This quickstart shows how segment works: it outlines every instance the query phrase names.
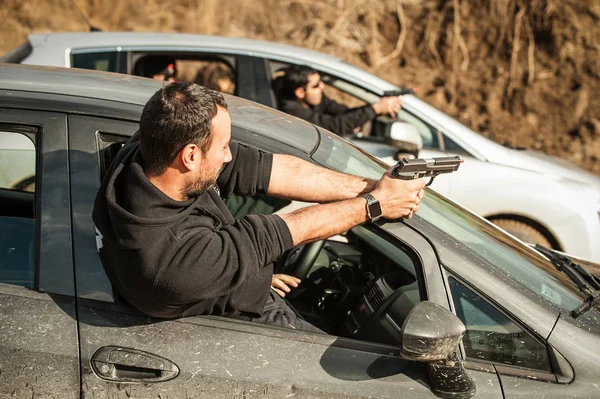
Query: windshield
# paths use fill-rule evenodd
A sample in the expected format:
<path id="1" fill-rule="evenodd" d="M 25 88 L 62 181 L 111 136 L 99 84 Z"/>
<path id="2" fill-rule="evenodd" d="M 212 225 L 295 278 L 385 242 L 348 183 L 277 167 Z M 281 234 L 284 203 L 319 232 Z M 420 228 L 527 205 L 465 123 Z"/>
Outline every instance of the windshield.
<path id="1" fill-rule="evenodd" d="M 420 206 L 420 210 L 412 219 L 417 223 L 425 223 L 429 229 L 442 236 L 446 242 L 453 242 L 463 251 L 482 260 L 482 264 L 500 271 L 509 278 L 517 282 L 544 300 L 568 313 L 579 305 L 586 297 L 566 275 L 557 270 L 550 261 L 524 244 L 503 232 L 487 221 L 467 211 L 431 190 L 427 189 L 426 194 Z M 388 167 L 369 154 L 326 132 L 322 132 L 322 142 L 313 157 L 317 162 L 333 169 L 367 178 L 378 179 Z M 596 325 L 600 325 L 600 314 L 594 309 L 580 317 Z"/>

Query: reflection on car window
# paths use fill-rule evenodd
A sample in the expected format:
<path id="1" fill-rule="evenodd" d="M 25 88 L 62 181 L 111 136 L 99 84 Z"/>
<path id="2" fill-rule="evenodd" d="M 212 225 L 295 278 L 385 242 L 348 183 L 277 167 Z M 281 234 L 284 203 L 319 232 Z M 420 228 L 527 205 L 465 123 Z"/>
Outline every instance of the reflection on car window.
<path id="1" fill-rule="evenodd" d="M 105 52 L 90 52 L 75 54 L 72 55 L 72 67 L 78 68 L 112 72 L 117 72 L 122 73 L 126 62 L 125 54 L 117 51 L 109 51 Z"/>
<path id="2" fill-rule="evenodd" d="M 35 179 L 35 148 L 33 142 L 26 136 L 20 133 L 6 132 L 0 132 L 0 188 L 21 191 L 33 192 Z"/>
<path id="3" fill-rule="evenodd" d="M 380 179 L 387 168 L 387 165 L 373 157 L 372 155 L 357 147 L 350 145 L 346 141 L 339 137 L 320 129 L 322 135 L 320 145 L 317 150 L 313 155 L 313 159 L 319 163 L 332 169 L 357 176 L 373 179 Z"/>
<path id="4" fill-rule="evenodd" d="M 452 277 L 449 277 L 449 283 L 457 316 L 461 319 L 467 330 L 463 340 L 467 358 L 483 360 L 551 372 L 551 368 L 547 349 L 545 345 L 534 338 L 484 299 Z"/>
<path id="5" fill-rule="evenodd" d="M 35 205 L 35 165 L 36 157 L 35 146 L 31 139 L 24 134 L 15 132 L 0 131 L 0 282 L 29 287 L 33 287 L 34 277 L 34 255 L 35 221 L 34 217 Z"/>
<path id="6" fill-rule="evenodd" d="M 423 143 L 423 148 L 428 149 L 439 149 L 439 142 L 437 132 L 431 127 L 416 117 L 405 110 L 401 109 L 398 114 L 398 118 L 403 121 L 409 123 L 416 128 L 420 135 L 422 139 Z"/>

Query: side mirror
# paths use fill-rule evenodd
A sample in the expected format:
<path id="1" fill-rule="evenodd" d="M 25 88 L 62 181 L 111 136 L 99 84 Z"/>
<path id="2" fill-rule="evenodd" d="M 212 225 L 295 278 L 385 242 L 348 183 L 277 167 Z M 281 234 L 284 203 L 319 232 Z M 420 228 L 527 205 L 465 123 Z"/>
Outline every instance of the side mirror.
<path id="1" fill-rule="evenodd" d="M 422 139 L 417 129 L 412 125 L 408 123 L 399 121 L 392 122 L 390 129 L 389 134 L 386 138 L 386 142 L 387 144 L 397 148 L 402 152 L 412 155 L 417 159 L 419 151 L 423 148 Z"/>
<path id="2" fill-rule="evenodd" d="M 442 398 L 465 399 L 471 398 L 476 392 L 475 383 L 466 372 L 461 362 L 456 355 L 456 350 L 466 330 L 461 321 L 453 314 L 446 309 L 432 302 L 424 301 L 414 306 L 408 314 L 403 324 L 401 338 L 400 353 L 403 358 L 428 363 L 431 390 L 437 396 Z"/>

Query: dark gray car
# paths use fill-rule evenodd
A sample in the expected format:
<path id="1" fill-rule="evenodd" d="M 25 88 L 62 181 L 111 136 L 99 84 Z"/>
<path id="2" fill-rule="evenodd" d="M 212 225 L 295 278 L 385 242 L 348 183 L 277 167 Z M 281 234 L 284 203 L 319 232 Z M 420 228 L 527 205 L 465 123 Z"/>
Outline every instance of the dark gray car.
<path id="1" fill-rule="evenodd" d="M 0 153 L 22 151 L 25 162 L 0 162 L 0 174 L 6 177 L 0 190 L 0 396 L 20 397 L 253 398 L 425 398 L 452 388 L 449 374 L 431 375 L 427 360 L 434 345 L 426 345 L 420 355 L 406 356 L 411 338 L 434 341 L 438 337 L 458 337 L 455 313 L 467 329 L 456 353 L 482 398 L 547 397 L 599 397 L 600 315 L 595 307 L 574 317 L 569 314 L 589 297 L 548 259 L 487 222 L 432 191 L 427 192 L 419 212 L 411 220 L 383 221 L 354 228 L 346 234 L 292 250 L 277 263 L 280 270 L 303 277 L 303 284 L 288 298 L 302 316 L 330 334 L 321 335 L 209 316 L 169 320 L 152 319 L 132 309 L 114 294 L 97 254 L 95 230 L 91 218 L 93 201 L 104 171 L 124 141 L 136 131 L 143 104 L 162 83 L 135 77 L 95 72 L 0 64 Z M 234 139 L 269 151 L 291 154 L 333 169 L 372 178 L 380 177 L 385 167 L 370 155 L 322 129 L 254 103 L 227 96 Z M 284 212 L 294 205 L 267 197 L 229 199 L 230 208 L 239 216 L 258 209 L 262 212 Z M 421 332 L 413 332 L 415 314 L 422 317 Z M 423 316 L 423 304 L 433 307 Z"/>

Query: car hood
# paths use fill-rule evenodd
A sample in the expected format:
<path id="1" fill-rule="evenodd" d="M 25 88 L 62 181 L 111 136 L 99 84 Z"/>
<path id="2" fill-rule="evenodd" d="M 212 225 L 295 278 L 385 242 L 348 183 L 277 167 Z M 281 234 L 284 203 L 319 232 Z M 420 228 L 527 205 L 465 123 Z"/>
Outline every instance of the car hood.
<path id="1" fill-rule="evenodd" d="M 540 173 L 551 176 L 559 180 L 564 180 L 581 183 L 595 188 L 600 190 L 600 177 L 593 174 L 580 168 L 571 162 L 542 152 L 530 150 L 510 150 L 506 153 L 507 157 L 503 159 L 495 159 L 494 162 Z"/>

